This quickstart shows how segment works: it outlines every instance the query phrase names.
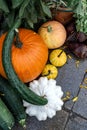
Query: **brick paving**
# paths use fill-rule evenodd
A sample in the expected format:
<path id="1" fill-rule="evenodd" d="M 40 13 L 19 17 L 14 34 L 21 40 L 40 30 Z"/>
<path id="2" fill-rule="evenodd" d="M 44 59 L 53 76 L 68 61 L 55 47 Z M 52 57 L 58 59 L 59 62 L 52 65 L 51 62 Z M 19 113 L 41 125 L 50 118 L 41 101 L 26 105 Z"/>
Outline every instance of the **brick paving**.
<path id="1" fill-rule="evenodd" d="M 59 74 L 56 80 L 57 80 L 57 84 L 61 85 L 62 87 L 63 93 L 64 91 L 64 97 L 66 94 L 66 92 L 70 92 L 70 100 L 65 102 L 63 108 L 63 110 L 57 112 L 56 116 L 55 117 L 51 119 L 47 119 L 46 121 L 39 121 L 34 117 L 28 117 L 27 120 L 27 126 L 26 130 L 87 130 L 87 89 L 85 88 L 80 88 L 80 86 L 81 84 L 85 86 L 87 86 L 87 84 L 84 84 L 83 80 L 84 74 L 85 76 L 85 71 L 87 68 L 87 60 L 83 60 L 77 65 L 76 63 L 77 59 L 73 58 L 72 59 L 68 59 L 68 60 L 67 64 L 62 67 L 63 68 L 58 68 L 59 72 Z M 14 130 L 23 130 L 17 123 L 13 129 Z M 78 96 L 78 100 L 75 102 L 71 99 L 75 97 Z"/>

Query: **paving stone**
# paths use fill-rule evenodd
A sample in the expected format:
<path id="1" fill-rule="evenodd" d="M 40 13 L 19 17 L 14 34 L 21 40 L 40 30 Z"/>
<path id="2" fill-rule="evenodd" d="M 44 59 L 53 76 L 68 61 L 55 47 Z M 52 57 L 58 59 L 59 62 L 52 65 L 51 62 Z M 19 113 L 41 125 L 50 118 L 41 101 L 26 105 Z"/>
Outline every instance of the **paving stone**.
<path id="1" fill-rule="evenodd" d="M 39 121 L 34 117 L 29 117 L 27 120 L 27 126 L 26 130 L 64 130 L 65 125 L 69 114 L 63 110 L 62 111 L 58 111 L 56 116 L 51 119 L 47 119 L 46 121 Z M 20 126 L 16 124 L 16 126 L 12 129 L 15 130 L 23 130 Z"/>
<path id="2" fill-rule="evenodd" d="M 84 119 L 77 116 L 73 116 L 75 117 L 71 117 L 68 122 L 65 129 L 63 130 L 87 130 L 87 120 Z"/>
<path id="3" fill-rule="evenodd" d="M 80 91 L 78 98 L 78 101 L 74 104 L 73 111 L 74 112 L 84 117 L 85 118 L 87 118 L 87 89 L 82 88 Z"/>
<path id="4" fill-rule="evenodd" d="M 57 78 L 57 84 L 63 87 L 62 88 L 62 89 L 64 93 L 69 92 L 71 93 L 71 97 L 75 97 L 77 94 L 78 93 L 80 84 L 84 75 L 85 71 L 87 68 L 87 60 L 80 61 L 80 63 L 79 63 L 77 68 L 76 63 L 76 59 L 72 59 L 67 61 L 69 62 L 63 66 L 64 67 L 59 68 L 59 74 Z M 73 104 L 72 100 L 69 101 L 65 103 L 65 108 L 69 109 L 70 111 L 71 109 L 73 105 Z"/>

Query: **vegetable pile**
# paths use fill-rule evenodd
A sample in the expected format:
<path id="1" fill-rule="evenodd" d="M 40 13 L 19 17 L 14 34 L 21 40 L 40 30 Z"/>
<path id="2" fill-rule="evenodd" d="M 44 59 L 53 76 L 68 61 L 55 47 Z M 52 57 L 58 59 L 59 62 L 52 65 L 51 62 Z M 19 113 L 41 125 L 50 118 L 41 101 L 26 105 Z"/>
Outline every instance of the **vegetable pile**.
<path id="1" fill-rule="evenodd" d="M 77 57 L 82 58 L 87 58 L 87 34 L 86 27 L 87 25 L 86 20 L 86 16 L 87 4 L 85 0 L 79 1 L 72 0 L 72 3 L 68 0 L 59 0 L 51 3 L 44 0 L 31 0 L 33 1 L 27 0 L 0 0 L 0 59 L 0 95 L 1 93 L 0 100 L 0 109 L 3 113 L 0 113 L 0 128 L 4 130 L 10 130 L 14 125 L 16 120 L 22 127 L 26 128 L 26 114 L 32 116 L 36 116 L 38 120 L 46 120 L 47 117 L 52 118 L 56 113 L 56 111 L 62 110 L 63 103 L 62 99 L 63 94 L 62 90 L 60 86 L 56 85 L 56 81 L 55 79 L 58 75 L 58 67 L 61 67 L 67 63 L 67 57 L 66 52 L 62 48 L 65 44 L 69 50 L 74 53 Z M 53 3 L 56 3 L 57 7 L 68 7 L 72 10 L 74 10 L 72 18 L 68 22 L 64 22 L 64 24 L 53 17 L 52 10 Z M 80 8 L 83 8 L 83 13 L 78 13 L 81 12 Z M 24 107 L 26 107 L 26 112 L 24 108 Z M 84 22 L 82 21 L 84 18 Z"/>
<path id="2" fill-rule="evenodd" d="M 67 45 L 70 51 L 71 52 L 78 58 L 83 59 L 87 58 L 87 42 L 86 44 L 87 40 L 87 15 L 86 17 L 87 13 L 86 14 L 87 10 L 87 1 L 85 0 L 71 0 L 73 1 L 67 0 L 54 0 L 47 2 L 51 9 L 52 15 L 55 20 L 59 21 L 63 24 L 65 25 L 68 35 L 69 36 L 66 41 L 69 43 Z M 73 25 L 74 23 L 74 27 Z M 84 45 L 81 45 L 82 44 Z"/>

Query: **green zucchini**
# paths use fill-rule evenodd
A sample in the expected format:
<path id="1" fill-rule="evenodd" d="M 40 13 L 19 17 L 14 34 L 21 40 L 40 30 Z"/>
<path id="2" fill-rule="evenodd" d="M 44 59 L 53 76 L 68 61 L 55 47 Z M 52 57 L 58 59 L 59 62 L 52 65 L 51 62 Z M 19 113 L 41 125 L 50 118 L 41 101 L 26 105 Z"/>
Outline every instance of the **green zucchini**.
<path id="1" fill-rule="evenodd" d="M 13 69 L 11 58 L 12 60 L 11 55 L 11 49 L 13 41 L 15 34 L 15 29 L 19 27 L 20 25 L 20 19 L 17 19 L 19 20 L 15 22 L 13 26 L 9 31 L 6 36 L 5 41 L 4 39 L 4 44 L 2 50 L 2 61 L 5 72 L 11 85 L 16 88 L 18 92 L 19 92 L 21 97 L 28 102 L 35 105 L 43 105 L 47 104 L 48 100 L 47 102 L 47 99 L 44 98 L 39 96 L 29 89 L 28 88 L 19 78 L 14 70 L 14 67 Z"/>
<path id="2" fill-rule="evenodd" d="M 9 126 L 7 124 L 1 116 L 0 118 L 0 130 L 10 130 L 12 129 L 7 127 Z"/>
<path id="3" fill-rule="evenodd" d="M 0 92 L 5 95 L 1 95 L 3 96 L 1 97 L 5 103 L 8 107 L 11 112 L 12 112 L 14 116 L 23 127 L 25 127 L 26 115 L 23 105 L 23 103 L 21 99 L 15 89 L 9 84 L 8 80 L 7 80 L 1 76 L 0 77 Z"/>
<path id="4" fill-rule="evenodd" d="M 11 128 L 13 127 L 14 123 L 14 117 L 13 116 L 7 107 L 4 103 L 0 97 L 0 123 L 1 129 L 3 126 L 4 130 L 12 129 Z"/>

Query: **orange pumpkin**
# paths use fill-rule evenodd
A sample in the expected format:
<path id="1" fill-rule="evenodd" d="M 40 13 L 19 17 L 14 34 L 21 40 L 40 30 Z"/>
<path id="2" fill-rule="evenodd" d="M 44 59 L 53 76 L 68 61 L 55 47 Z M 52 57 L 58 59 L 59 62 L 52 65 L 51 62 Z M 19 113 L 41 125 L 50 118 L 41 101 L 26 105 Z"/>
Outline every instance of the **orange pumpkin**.
<path id="1" fill-rule="evenodd" d="M 63 45 L 66 39 L 66 32 L 65 28 L 60 22 L 56 21 L 49 21 L 45 23 L 41 25 L 41 26 L 38 31 L 38 32 L 44 41 L 46 45 L 47 45 L 49 49 L 54 49 L 59 47 Z"/>
<path id="2" fill-rule="evenodd" d="M 19 29 L 19 37 L 22 44 L 19 44 L 22 46 L 17 46 L 17 43 L 15 46 L 15 37 L 12 45 L 12 62 L 14 69 L 19 77 L 23 82 L 27 82 L 31 81 L 39 76 L 43 69 L 47 61 L 48 57 L 48 49 L 46 45 L 44 43 L 42 39 L 38 34 L 31 30 L 25 29 Z M 7 33 L 3 34 L 0 38 L 0 74 L 4 77 L 6 78 L 6 76 L 2 63 L 2 52 L 3 42 L 5 38 L 6 34 Z"/>

